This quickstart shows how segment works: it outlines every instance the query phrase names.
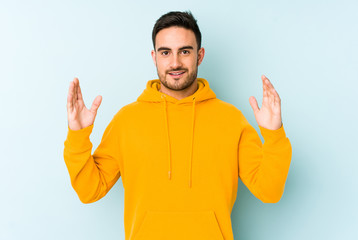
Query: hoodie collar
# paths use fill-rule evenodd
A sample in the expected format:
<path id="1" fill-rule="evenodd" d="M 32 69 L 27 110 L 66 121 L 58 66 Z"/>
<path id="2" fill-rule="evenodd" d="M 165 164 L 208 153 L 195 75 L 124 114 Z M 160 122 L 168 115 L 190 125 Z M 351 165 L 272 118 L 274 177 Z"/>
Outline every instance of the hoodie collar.
<path id="1" fill-rule="evenodd" d="M 160 80 L 158 79 L 151 80 L 147 82 L 146 88 L 143 92 L 138 98 L 137 101 L 152 102 L 160 102 L 164 101 L 162 97 L 163 93 L 166 97 L 166 101 L 169 102 L 177 104 L 188 103 L 192 103 L 192 98 L 195 97 L 196 101 L 197 102 L 198 102 L 214 98 L 216 98 L 216 96 L 212 89 L 211 89 L 207 80 L 202 78 L 197 78 L 198 89 L 195 93 L 191 95 L 179 100 L 175 98 L 161 92 L 159 92 L 160 86 Z"/>
<path id="2" fill-rule="evenodd" d="M 153 102 L 163 103 L 163 110 L 167 141 L 168 165 L 168 179 L 171 180 L 172 171 L 171 170 L 171 151 L 169 131 L 168 115 L 167 110 L 168 112 L 167 106 L 168 102 L 175 104 L 192 104 L 192 119 L 191 134 L 190 147 L 189 166 L 189 189 L 192 185 L 192 171 L 193 149 L 194 136 L 195 116 L 195 106 L 196 102 L 200 102 L 206 100 L 216 98 L 216 96 L 212 89 L 209 87 L 209 83 L 205 79 L 201 78 L 197 78 L 198 89 L 195 93 L 180 100 L 177 99 L 159 91 L 160 87 L 160 80 L 156 79 L 148 81 L 146 88 L 143 92 L 138 98 L 137 101 L 144 102 Z"/>

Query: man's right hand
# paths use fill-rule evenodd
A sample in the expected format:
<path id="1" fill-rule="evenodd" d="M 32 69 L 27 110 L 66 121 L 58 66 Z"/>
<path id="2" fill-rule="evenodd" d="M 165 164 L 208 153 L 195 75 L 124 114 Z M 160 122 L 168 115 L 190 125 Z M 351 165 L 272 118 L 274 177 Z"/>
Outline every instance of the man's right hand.
<path id="1" fill-rule="evenodd" d="M 79 130 L 87 127 L 93 124 L 97 113 L 97 109 L 98 109 L 100 105 L 102 100 L 102 96 L 97 96 L 93 102 L 91 108 L 87 109 L 84 103 L 80 87 L 78 78 L 74 78 L 74 80 L 70 82 L 69 90 L 67 100 L 68 127 L 72 130 Z"/>

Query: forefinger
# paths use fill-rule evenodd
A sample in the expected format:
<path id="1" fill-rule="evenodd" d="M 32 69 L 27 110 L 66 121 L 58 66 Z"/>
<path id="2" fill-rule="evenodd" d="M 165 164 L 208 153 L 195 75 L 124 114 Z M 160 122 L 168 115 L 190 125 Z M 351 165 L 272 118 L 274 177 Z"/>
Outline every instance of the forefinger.
<path id="1" fill-rule="evenodd" d="M 267 90 L 269 90 L 274 89 L 273 85 L 268 78 L 264 75 L 262 75 L 262 79 L 263 83 L 267 88 Z"/>
<path id="2" fill-rule="evenodd" d="M 72 108 L 73 106 L 73 102 L 74 88 L 74 84 L 72 80 L 69 85 L 69 87 L 67 99 L 67 106 L 68 108 Z"/>

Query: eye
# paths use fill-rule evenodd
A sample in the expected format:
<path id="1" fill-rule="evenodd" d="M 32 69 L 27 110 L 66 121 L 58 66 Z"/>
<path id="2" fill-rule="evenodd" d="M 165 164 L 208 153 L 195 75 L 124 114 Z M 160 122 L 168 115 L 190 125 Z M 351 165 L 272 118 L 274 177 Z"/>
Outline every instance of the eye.
<path id="1" fill-rule="evenodd" d="M 181 52 L 185 55 L 189 54 L 190 52 L 188 50 L 184 50 Z"/>
<path id="2" fill-rule="evenodd" d="M 162 50 L 161 55 L 166 56 L 170 53 L 167 51 L 163 51 Z"/>

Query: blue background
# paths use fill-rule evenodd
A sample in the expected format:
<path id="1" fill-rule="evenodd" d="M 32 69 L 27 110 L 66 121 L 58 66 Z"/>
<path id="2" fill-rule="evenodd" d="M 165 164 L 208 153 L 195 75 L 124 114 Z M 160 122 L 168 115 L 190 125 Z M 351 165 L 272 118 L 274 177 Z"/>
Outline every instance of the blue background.
<path id="1" fill-rule="evenodd" d="M 293 147 L 293 157 L 284 195 L 278 204 L 265 204 L 256 199 L 240 181 L 232 221 L 235 239 L 246 240 L 257 239 L 358 239 L 357 198 L 357 130 L 358 46 L 357 1 L 307 1 L 258 1 L 201 1 L 183 0 L 176 3 L 165 1 L 44 1 L 1 1 L 0 14 L 0 44 L 1 158 L 0 239 L 124 239 L 123 214 L 123 188 L 121 179 L 103 199 L 91 204 L 82 204 L 71 186 L 69 176 L 63 158 L 63 144 L 67 134 L 67 117 L 66 102 L 69 84 L 75 76 L 79 78 L 86 106 L 90 106 L 97 95 L 103 96 L 91 137 L 94 148 L 98 146 L 105 128 L 116 112 L 123 106 L 134 101 L 144 89 L 148 80 L 158 78 L 150 54 L 152 47 L 151 32 L 156 19 L 170 10 L 191 10 L 197 20 L 203 36 L 202 44 L 207 51 L 198 75 L 207 79 L 218 98 L 231 103 L 240 108 L 252 125 L 258 130 L 248 99 L 252 95 L 262 102 L 262 85 L 260 77 L 263 73 L 272 81 L 282 100 L 283 122 Z"/>

